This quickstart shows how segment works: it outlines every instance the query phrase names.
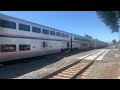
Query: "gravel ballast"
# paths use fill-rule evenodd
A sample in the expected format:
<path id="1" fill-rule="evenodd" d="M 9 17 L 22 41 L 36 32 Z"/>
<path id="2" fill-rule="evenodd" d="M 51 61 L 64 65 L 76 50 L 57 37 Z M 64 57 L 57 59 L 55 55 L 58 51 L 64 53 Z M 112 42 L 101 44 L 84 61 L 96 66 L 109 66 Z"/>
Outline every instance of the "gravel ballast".
<path id="1" fill-rule="evenodd" d="M 84 55 L 91 53 L 97 50 L 98 49 L 84 52 L 74 51 L 70 53 L 66 54 L 68 53 L 56 54 L 47 56 L 36 58 L 35 59 L 37 60 L 33 61 L 35 60 L 25 63 L 19 63 L 6 66 L 0 68 L 0 79 L 13 79 L 11 78 L 20 79 L 39 79 L 55 71 L 72 63 L 78 61 L 77 58 Z"/>

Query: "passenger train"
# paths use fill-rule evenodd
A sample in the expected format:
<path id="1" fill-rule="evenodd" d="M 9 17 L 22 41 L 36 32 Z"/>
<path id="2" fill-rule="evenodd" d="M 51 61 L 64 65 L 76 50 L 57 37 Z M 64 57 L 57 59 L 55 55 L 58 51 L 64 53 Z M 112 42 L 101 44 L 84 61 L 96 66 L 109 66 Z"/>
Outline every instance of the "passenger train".
<path id="1" fill-rule="evenodd" d="M 83 49 L 98 48 L 102 48 L 107 46 L 107 44 L 101 41 L 91 40 L 86 38 L 82 36 L 77 35 L 63 31 L 49 27 L 31 22 L 13 17 L 2 14 L 0 14 L 0 62 L 4 62 L 7 61 L 20 59 L 24 58 L 28 58 L 33 57 L 45 55 L 57 53 L 59 53 L 62 51 L 66 51 L 74 49 L 78 49 L 79 50 Z"/>

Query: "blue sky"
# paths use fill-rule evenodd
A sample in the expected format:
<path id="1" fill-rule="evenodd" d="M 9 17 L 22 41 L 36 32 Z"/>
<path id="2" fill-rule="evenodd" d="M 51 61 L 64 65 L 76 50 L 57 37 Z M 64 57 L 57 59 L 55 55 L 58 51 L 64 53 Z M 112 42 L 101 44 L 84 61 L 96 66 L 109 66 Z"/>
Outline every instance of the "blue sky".
<path id="1" fill-rule="evenodd" d="M 108 27 L 106 27 L 104 23 L 98 18 L 95 11 L 0 11 L 0 13 L 1 13 L 11 16 L 26 20 L 40 24 L 51 27 L 65 31 L 76 34 L 80 35 L 84 36 L 83 35 L 87 34 L 93 37 L 106 42 L 110 42 L 114 39 L 118 40 L 119 38 L 118 39 L 118 34 L 116 33 L 111 33 L 111 32 Z"/>

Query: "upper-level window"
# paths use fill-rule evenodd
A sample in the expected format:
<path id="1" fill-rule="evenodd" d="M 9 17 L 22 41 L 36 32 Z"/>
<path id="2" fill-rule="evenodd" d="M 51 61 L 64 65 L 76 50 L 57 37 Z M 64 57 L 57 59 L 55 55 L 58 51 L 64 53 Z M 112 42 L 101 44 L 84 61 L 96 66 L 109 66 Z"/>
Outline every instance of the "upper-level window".
<path id="1" fill-rule="evenodd" d="M 77 40 L 79 40 L 79 37 L 77 37 Z"/>
<path id="2" fill-rule="evenodd" d="M 62 37 L 65 37 L 65 35 L 66 34 L 62 33 Z"/>
<path id="3" fill-rule="evenodd" d="M 76 37 L 76 40 L 78 40 L 78 37 Z"/>
<path id="4" fill-rule="evenodd" d="M 32 27 L 32 32 L 41 33 L 41 28 L 36 27 Z"/>
<path id="5" fill-rule="evenodd" d="M 14 22 L 9 21 L 0 19 L 0 27 L 11 28 L 12 29 L 16 29 L 16 23 Z"/>
<path id="6" fill-rule="evenodd" d="M 79 40 L 82 41 L 82 37 L 80 37 Z"/>
<path id="7" fill-rule="evenodd" d="M 69 38 L 69 36 L 70 35 L 66 34 L 66 38 Z"/>
<path id="8" fill-rule="evenodd" d="M 60 33 L 58 32 L 56 32 L 56 36 L 60 36 Z"/>
<path id="9" fill-rule="evenodd" d="M 49 30 L 45 29 L 42 29 L 42 33 L 45 34 L 49 34 Z"/>
<path id="10" fill-rule="evenodd" d="M 50 35 L 55 35 L 55 31 L 50 31 Z"/>
<path id="11" fill-rule="evenodd" d="M 74 40 L 77 40 L 77 38 L 78 37 L 74 36 Z"/>
<path id="12" fill-rule="evenodd" d="M 85 41 L 84 37 L 83 39 L 82 37 L 82 41 Z"/>
<path id="13" fill-rule="evenodd" d="M 74 35 L 74 40 L 81 40 L 81 37 L 75 36 Z"/>
<path id="14" fill-rule="evenodd" d="M 30 26 L 29 25 L 21 24 L 20 22 L 19 26 L 19 30 L 30 31 Z"/>

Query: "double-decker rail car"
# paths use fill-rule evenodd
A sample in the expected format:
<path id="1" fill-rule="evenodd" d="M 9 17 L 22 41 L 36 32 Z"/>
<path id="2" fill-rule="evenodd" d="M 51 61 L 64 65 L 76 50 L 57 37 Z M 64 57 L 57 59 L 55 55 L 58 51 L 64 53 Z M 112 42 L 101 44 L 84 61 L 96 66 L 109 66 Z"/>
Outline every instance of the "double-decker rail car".
<path id="1" fill-rule="evenodd" d="M 73 34 L 72 37 L 72 48 L 75 49 L 81 50 L 82 49 L 89 49 L 90 43 L 90 41 L 84 37 L 77 35 Z"/>
<path id="2" fill-rule="evenodd" d="M 24 58 L 39 56 L 44 55 L 58 53 L 62 51 L 60 50 L 67 50 L 71 48 L 71 34 L 67 32 L 62 31 L 48 27 L 34 23 L 27 21 L 19 19 L 12 17 L 6 15 L 0 14 L 0 62 L 12 60 Z"/>
<path id="3" fill-rule="evenodd" d="M 95 45 L 95 43 L 94 40 L 89 40 L 81 36 L 66 32 L 56 29 L 42 25 L 31 22 L 24 20 L 16 18 L 2 14 L 0 14 L 0 62 L 8 61 L 13 60 L 21 59 L 23 58 L 27 58 L 39 56 L 46 55 L 50 54 L 59 53 L 62 51 L 66 51 L 72 49 L 79 49 L 77 50 L 85 49 L 89 49 L 90 47 L 95 48 L 97 44 L 97 41 Z M 102 47 L 104 47 L 106 45 L 102 43 Z"/>
<path id="4" fill-rule="evenodd" d="M 106 43 L 102 41 L 93 39 L 92 41 L 91 39 L 90 48 L 94 49 L 97 48 L 102 48 L 107 47 L 107 43 Z"/>

